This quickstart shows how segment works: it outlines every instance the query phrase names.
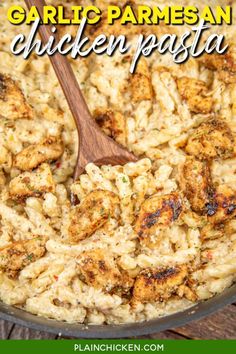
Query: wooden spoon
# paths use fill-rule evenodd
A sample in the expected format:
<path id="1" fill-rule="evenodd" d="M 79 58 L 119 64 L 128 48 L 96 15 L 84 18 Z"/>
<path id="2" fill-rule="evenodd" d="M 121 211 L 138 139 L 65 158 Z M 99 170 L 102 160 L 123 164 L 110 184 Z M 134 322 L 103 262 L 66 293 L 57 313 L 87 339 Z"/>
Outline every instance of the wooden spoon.
<path id="1" fill-rule="evenodd" d="M 70 64 L 67 58 L 59 53 L 56 53 L 50 57 L 50 59 L 71 111 L 75 121 L 79 137 L 79 148 L 77 161 L 74 173 L 74 180 L 77 180 L 87 164 L 92 162 L 100 166 L 108 164 L 115 165 L 120 164 L 124 164 L 131 161 L 137 161 L 136 157 L 103 133 L 92 117 L 79 86 Z M 40 25 L 39 30 L 42 39 L 42 43 L 45 45 L 51 36 L 56 36 L 51 31 L 51 26 L 47 25 Z M 47 5 L 43 0 L 25 0 L 26 5 L 30 8 L 35 5 L 41 17 L 43 18 L 43 7 Z"/>

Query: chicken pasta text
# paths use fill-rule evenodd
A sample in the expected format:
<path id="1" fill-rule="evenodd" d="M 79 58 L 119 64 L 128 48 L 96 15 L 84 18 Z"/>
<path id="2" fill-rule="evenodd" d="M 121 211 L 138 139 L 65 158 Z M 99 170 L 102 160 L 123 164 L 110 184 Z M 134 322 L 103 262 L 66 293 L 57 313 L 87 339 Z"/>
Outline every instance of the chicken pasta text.
<path id="1" fill-rule="evenodd" d="M 138 162 L 114 166 L 99 166 L 89 163 L 77 182 L 72 181 L 79 143 L 74 121 L 47 56 L 31 56 L 26 60 L 12 55 L 9 50 L 10 39 L 17 34 L 17 28 L 4 19 L 10 6 L 24 6 L 22 0 L 6 0 L 0 8 L 1 31 L 0 37 L 0 301 L 39 316 L 72 323 L 97 324 L 115 324 L 141 322 L 179 312 L 222 292 L 236 281 L 236 103 L 236 58 L 235 25 L 222 24 L 220 31 L 226 36 L 229 47 L 227 53 L 206 55 L 179 65 L 174 64 L 170 54 L 141 57 L 133 76 L 129 71 L 130 53 L 116 53 L 112 56 L 91 56 L 77 60 L 69 59 L 94 119 L 103 132 L 137 156 Z M 113 6 L 113 1 L 94 0 L 93 5 L 102 11 L 106 20 L 85 28 L 86 35 L 91 41 L 100 34 L 113 35 L 124 34 L 134 44 L 140 35 L 145 36 L 153 32 L 160 37 L 171 31 L 174 35 L 182 35 L 189 27 L 145 24 L 141 26 L 123 25 L 117 20 L 109 26 L 106 11 L 108 5 Z M 77 34 L 78 25 L 58 26 L 60 37 L 69 31 L 72 37 Z M 131 1 L 133 9 L 137 6 L 164 5 L 164 1 Z M 79 4 L 72 0 L 65 2 L 65 13 L 69 18 L 71 7 Z M 235 14 L 235 3 L 225 0 L 217 0 L 219 6 L 232 6 Z M 49 6 L 61 6 L 60 0 L 48 0 Z M 74 207 L 69 200 L 72 192 L 79 203 Z M 191 6 L 190 1 L 175 1 L 175 5 Z M 119 6 L 123 12 L 128 2 L 121 0 Z M 88 0 L 78 2 L 83 8 L 90 5 Z M 199 2 L 199 11 L 204 11 L 206 3 Z M 29 34 L 30 27 L 23 23 L 24 33 Z M 215 0 L 209 0 L 207 6 L 215 7 Z"/>

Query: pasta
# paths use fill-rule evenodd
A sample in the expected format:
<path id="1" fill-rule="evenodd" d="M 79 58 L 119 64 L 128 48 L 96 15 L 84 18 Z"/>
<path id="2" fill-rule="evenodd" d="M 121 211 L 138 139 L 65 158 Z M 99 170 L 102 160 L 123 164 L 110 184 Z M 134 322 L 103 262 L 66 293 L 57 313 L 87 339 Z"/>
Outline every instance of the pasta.
<path id="1" fill-rule="evenodd" d="M 191 59 L 180 66 L 174 65 L 169 55 L 142 58 L 134 75 L 129 74 L 129 55 L 116 54 L 112 57 L 94 56 L 70 62 L 94 118 L 105 133 L 138 156 L 138 162 L 117 166 L 97 166 L 90 162 L 77 182 L 73 182 L 73 172 L 77 157 L 78 141 L 75 125 L 48 58 L 31 56 L 26 62 L 10 54 L 10 42 L 17 32 L 5 19 L 7 9 L 14 0 L 6 0 L 0 7 L 0 19 L 3 26 L 0 37 L 0 299 L 7 304 L 19 307 L 36 315 L 72 323 L 99 324 L 115 324 L 145 321 L 186 309 L 223 291 L 235 282 L 236 258 L 236 165 L 235 137 L 236 133 L 235 99 L 236 95 L 236 63 L 234 34 L 235 26 L 221 28 L 231 45 L 223 66 L 220 58 L 212 54 L 211 59 Z M 170 31 L 183 32 L 187 27 L 143 26 L 107 26 L 102 22 L 93 29 L 87 29 L 90 37 L 103 32 L 110 34 L 123 31 L 133 43 L 139 34 L 153 31 L 156 35 Z M 104 9 L 110 1 L 95 0 L 94 5 Z M 137 0 L 134 4 L 158 5 L 156 1 Z M 70 202 L 70 192 L 77 197 L 79 204 L 73 207 Z M 59 28 L 63 31 L 75 31 L 74 26 Z M 59 1 L 48 1 L 56 7 Z M 88 0 L 81 0 L 81 4 L 85 6 Z M 228 1 L 222 0 L 219 4 L 226 5 Z M 23 29 L 27 34 L 29 30 L 26 25 Z M 16 96 L 13 103 L 11 92 Z M 20 0 L 13 5 L 24 3 Z M 72 4 L 69 0 L 64 7 Z M 181 5 L 190 3 L 186 0 Z"/>

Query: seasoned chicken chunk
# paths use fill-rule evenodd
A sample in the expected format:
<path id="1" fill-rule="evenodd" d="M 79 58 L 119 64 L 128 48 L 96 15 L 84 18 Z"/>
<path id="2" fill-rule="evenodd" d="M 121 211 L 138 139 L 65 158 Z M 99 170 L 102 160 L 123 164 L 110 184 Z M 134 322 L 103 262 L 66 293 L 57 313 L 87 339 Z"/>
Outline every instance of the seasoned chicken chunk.
<path id="1" fill-rule="evenodd" d="M 215 239 L 220 238 L 226 234 L 225 229 L 225 225 L 222 223 L 216 224 L 206 223 L 208 224 L 204 225 L 200 232 L 201 236 L 201 239 L 204 240 Z"/>
<path id="2" fill-rule="evenodd" d="M 185 283 L 188 274 L 186 266 L 174 266 L 165 268 L 161 267 L 156 269 L 150 268 L 144 270 L 140 272 L 136 279 L 134 286 L 133 292 L 133 296 L 132 303 L 140 302 L 144 303 L 160 301 L 164 301 L 171 297 L 171 295 L 177 292 L 179 286 Z"/>
<path id="3" fill-rule="evenodd" d="M 121 113 L 109 110 L 107 110 L 103 112 L 101 111 L 96 111 L 94 115 L 94 117 L 97 123 L 101 128 L 104 132 L 105 134 L 114 139 L 119 143 L 123 145 L 126 145 L 126 122 L 124 117 Z"/>
<path id="4" fill-rule="evenodd" d="M 177 291 L 177 295 L 182 298 L 183 297 L 184 297 L 188 300 L 194 302 L 196 302 L 198 299 L 197 295 L 193 289 L 192 289 L 188 286 L 184 284 L 180 285 Z"/>
<path id="5" fill-rule="evenodd" d="M 71 212 L 70 218 L 69 235 L 69 242 L 76 243 L 90 236 L 97 230 L 103 226 L 108 221 L 110 217 L 114 216 L 116 210 L 119 203 L 119 199 L 117 195 L 112 192 L 107 191 L 103 190 L 95 190 L 86 196 L 79 205 L 74 208 Z"/>
<path id="6" fill-rule="evenodd" d="M 223 185 L 218 187 L 212 199 L 207 205 L 207 211 L 208 219 L 211 223 L 215 225 L 219 224 L 224 223 L 236 216 L 236 192 L 229 187 L 225 185 Z"/>
<path id="7" fill-rule="evenodd" d="M 1 192 L 1 188 L 5 185 L 6 181 L 6 178 L 4 173 L 0 168 L 0 190 Z"/>
<path id="8" fill-rule="evenodd" d="M 4 169 L 5 170 L 9 170 L 12 166 L 12 155 L 10 151 L 3 145 L 2 145 L 0 141 L 0 167 Z"/>
<path id="9" fill-rule="evenodd" d="M 201 80 L 194 79 L 189 77 L 182 77 L 177 79 L 177 84 L 178 90 L 182 98 L 182 99 L 186 100 L 190 110 L 194 113 L 198 113 L 207 114 L 211 112 L 213 107 L 213 100 L 211 96 L 209 96 L 208 88 L 205 82 Z"/>
<path id="10" fill-rule="evenodd" d="M 201 124 L 189 138 L 185 149 L 188 154 L 192 155 L 201 160 L 210 160 L 218 157 L 225 159 L 232 157 L 234 154 L 234 137 L 230 129 L 227 124 L 223 121 L 215 118 Z"/>
<path id="11" fill-rule="evenodd" d="M 231 43 L 228 50 L 225 54 L 206 54 L 199 58 L 200 62 L 207 68 L 212 70 L 216 70 L 218 74 L 220 79 L 227 84 L 235 83 L 236 81 L 236 45 Z"/>
<path id="12" fill-rule="evenodd" d="M 149 198 L 142 203 L 140 212 L 135 225 L 135 230 L 138 234 L 141 241 L 148 244 L 150 238 L 155 235 L 156 231 L 164 228 L 169 226 L 172 222 L 176 221 L 179 217 L 182 211 L 182 201 L 180 197 L 177 193 L 173 193 L 161 196 L 159 195 L 154 195 Z"/>
<path id="13" fill-rule="evenodd" d="M 39 168 L 32 172 L 25 172 L 16 177 L 12 179 L 9 185 L 9 190 L 10 196 L 14 199 L 23 199 L 32 196 L 38 196 L 48 192 L 55 193 L 55 186 L 49 164 L 43 163 Z"/>
<path id="14" fill-rule="evenodd" d="M 153 96 L 153 90 L 152 86 L 151 75 L 146 60 L 142 59 L 141 59 L 138 64 L 136 68 L 136 70 L 134 74 L 132 74 L 130 82 L 131 86 L 132 98 L 134 102 L 139 102 L 145 100 L 151 100 Z"/>
<path id="15" fill-rule="evenodd" d="M 27 103 L 25 98 L 22 92 L 17 83 L 8 76 L 0 74 L 0 103 L 1 111 L 4 116 L 9 119 L 21 119 L 19 118 L 32 119 L 32 110 L 28 103 Z"/>
<path id="16" fill-rule="evenodd" d="M 102 290 L 108 292 L 123 293 L 127 293 L 133 284 L 133 280 L 124 272 L 122 273 L 117 266 L 115 262 L 113 257 L 105 252 L 101 249 L 97 249 L 90 251 L 86 251 L 81 254 L 78 259 L 79 270 L 81 274 L 80 279 L 88 285 Z"/>
<path id="17" fill-rule="evenodd" d="M 5 247 L 0 249 L 0 269 L 4 272 L 11 278 L 16 278 L 19 272 L 26 266 L 40 258 L 44 255 L 46 251 L 45 244 L 45 240 L 41 238 L 34 238 L 34 239 L 15 242 Z"/>
<path id="18" fill-rule="evenodd" d="M 14 159 L 14 166 L 24 171 L 31 170 L 35 168 L 44 162 L 49 161 L 57 160 L 63 153 L 64 149 L 63 148 L 63 144 L 60 138 L 52 137 L 48 137 L 38 144 L 31 145 L 26 148 L 16 155 Z"/>
<path id="19" fill-rule="evenodd" d="M 189 201 L 191 205 L 192 210 L 196 212 L 201 212 L 199 213 L 205 212 L 206 205 L 209 203 L 210 198 L 213 192 L 211 179 L 210 170 L 208 163 L 204 161 L 199 161 L 192 157 L 187 157 L 186 161 L 180 169 L 179 183 L 182 190 L 186 197 Z"/>

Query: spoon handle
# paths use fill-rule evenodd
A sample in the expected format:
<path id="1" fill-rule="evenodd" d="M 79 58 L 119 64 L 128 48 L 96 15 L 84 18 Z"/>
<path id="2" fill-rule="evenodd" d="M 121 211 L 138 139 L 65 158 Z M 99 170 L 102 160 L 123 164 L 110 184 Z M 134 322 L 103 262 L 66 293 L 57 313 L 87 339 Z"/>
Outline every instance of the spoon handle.
<path id="1" fill-rule="evenodd" d="M 93 126 L 96 124 L 92 118 L 87 105 L 85 101 L 82 93 L 71 66 L 67 58 L 59 53 L 57 51 L 55 54 L 49 57 L 68 103 L 70 109 L 72 113 L 79 132 L 86 130 L 89 130 L 89 126 Z M 44 45 L 49 41 L 50 36 L 54 36 L 57 42 L 57 36 L 53 33 L 51 31 L 52 26 L 48 25 L 39 25 L 39 31 Z M 29 9 L 33 6 L 36 6 L 39 13 L 43 19 L 43 9 L 46 4 L 44 0 L 24 0 Z"/>

